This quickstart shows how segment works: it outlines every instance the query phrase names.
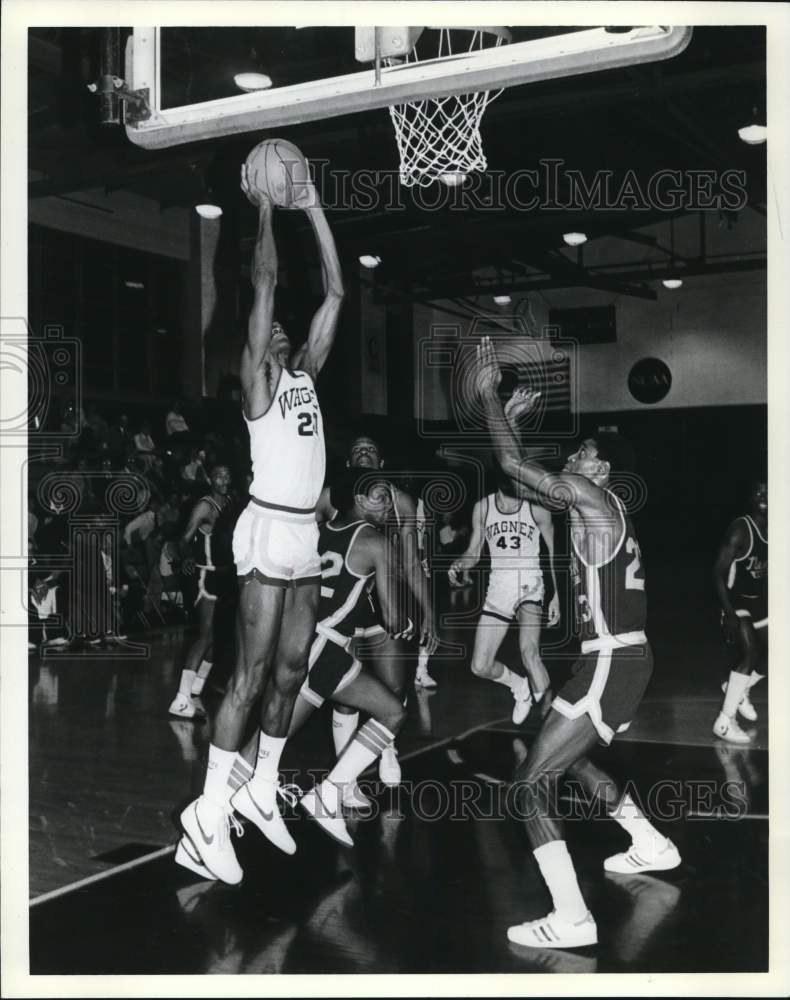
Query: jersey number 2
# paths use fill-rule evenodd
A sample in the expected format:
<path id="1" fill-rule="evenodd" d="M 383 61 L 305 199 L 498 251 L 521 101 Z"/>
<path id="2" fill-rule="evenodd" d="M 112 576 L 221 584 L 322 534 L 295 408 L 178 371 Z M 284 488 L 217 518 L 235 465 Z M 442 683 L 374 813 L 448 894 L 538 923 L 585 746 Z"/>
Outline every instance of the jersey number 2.
<path id="1" fill-rule="evenodd" d="M 314 417 L 312 413 L 308 412 L 302 412 L 299 414 L 298 433 L 301 436 L 312 436 L 315 434 Z"/>
<path id="2" fill-rule="evenodd" d="M 633 537 L 629 537 L 626 544 L 626 552 L 634 557 L 630 563 L 626 566 L 625 583 L 626 590 L 645 590 L 645 582 L 644 577 L 637 577 L 637 573 L 641 571 L 641 553 L 637 542 Z"/>
<path id="3" fill-rule="evenodd" d="M 341 573 L 343 566 L 343 557 L 338 553 L 331 551 L 325 551 L 321 557 L 321 573 L 322 579 L 321 596 L 327 598 L 332 598 L 334 594 L 334 587 L 325 586 L 324 581 L 337 576 Z"/>

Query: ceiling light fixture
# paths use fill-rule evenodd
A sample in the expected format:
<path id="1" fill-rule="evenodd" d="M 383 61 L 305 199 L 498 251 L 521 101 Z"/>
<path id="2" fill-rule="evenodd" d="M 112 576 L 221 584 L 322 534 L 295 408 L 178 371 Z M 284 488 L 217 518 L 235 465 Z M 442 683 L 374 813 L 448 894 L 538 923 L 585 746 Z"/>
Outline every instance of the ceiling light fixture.
<path id="1" fill-rule="evenodd" d="M 676 278 L 672 278 L 668 279 L 663 279 L 662 283 L 664 287 L 671 290 L 675 290 L 679 288 L 683 285 L 682 279 Z"/>
<path id="2" fill-rule="evenodd" d="M 136 290 L 141 290 L 145 287 L 143 282 L 129 280 L 125 280 L 124 283 L 125 287 Z"/>
<path id="3" fill-rule="evenodd" d="M 588 237 L 585 233 L 579 232 L 570 232 L 563 234 L 563 240 L 567 245 L 572 247 L 579 246 L 587 242 Z"/>
<path id="4" fill-rule="evenodd" d="M 256 72 L 242 72 L 234 75 L 234 82 L 239 89 L 245 92 L 252 92 L 271 88 L 272 84 L 271 78 L 265 74 Z"/>
<path id="5" fill-rule="evenodd" d="M 195 205 L 195 210 L 203 219 L 216 219 L 222 216 L 223 213 L 222 208 L 214 204 L 208 203 Z"/>
<path id="6" fill-rule="evenodd" d="M 510 304 L 512 300 L 509 295 L 504 294 L 502 295 L 494 295 L 493 300 L 496 304 L 502 306 Z"/>
<path id="7" fill-rule="evenodd" d="M 767 127 L 762 125 L 752 124 L 738 129 L 739 138 L 744 142 L 751 145 L 755 145 L 765 143 L 767 139 Z"/>
<path id="8" fill-rule="evenodd" d="M 378 267 L 381 262 L 381 257 L 374 255 L 364 254 L 359 257 L 359 262 L 365 267 L 371 269 Z"/>

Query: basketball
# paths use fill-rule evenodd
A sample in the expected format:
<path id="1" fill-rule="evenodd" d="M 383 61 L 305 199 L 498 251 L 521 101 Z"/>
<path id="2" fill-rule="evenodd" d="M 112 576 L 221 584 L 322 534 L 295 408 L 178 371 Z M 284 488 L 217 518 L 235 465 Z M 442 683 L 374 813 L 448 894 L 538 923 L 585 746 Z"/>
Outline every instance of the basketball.
<path id="1" fill-rule="evenodd" d="M 275 206 L 283 208 L 291 208 L 305 189 L 305 185 L 310 179 L 308 163 L 301 151 L 292 143 L 283 139 L 274 138 L 264 140 L 251 150 L 246 160 L 247 176 L 251 188 L 268 197 Z"/>

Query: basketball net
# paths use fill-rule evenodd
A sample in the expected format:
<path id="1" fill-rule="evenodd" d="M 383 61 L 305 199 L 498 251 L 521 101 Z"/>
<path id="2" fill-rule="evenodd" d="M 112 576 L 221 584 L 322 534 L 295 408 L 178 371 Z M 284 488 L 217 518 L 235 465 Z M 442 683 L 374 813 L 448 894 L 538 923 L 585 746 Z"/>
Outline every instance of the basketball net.
<path id="1" fill-rule="evenodd" d="M 394 127 L 400 158 L 399 179 L 404 186 L 426 186 L 438 179 L 450 187 L 460 183 L 469 172 L 486 170 L 487 161 L 483 151 L 480 130 L 481 121 L 488 104 L 502 93 L 501 89 L 494 92 L 488 91 L 428 98 L 391 106 L 389 110 Z M 510 40 L 509 31 L 499 28 L 440 28 L 438 51 L 434 59 L 496 47 Z M 410 63 L 422 62 L 416 46 L 405 60 Z"/>

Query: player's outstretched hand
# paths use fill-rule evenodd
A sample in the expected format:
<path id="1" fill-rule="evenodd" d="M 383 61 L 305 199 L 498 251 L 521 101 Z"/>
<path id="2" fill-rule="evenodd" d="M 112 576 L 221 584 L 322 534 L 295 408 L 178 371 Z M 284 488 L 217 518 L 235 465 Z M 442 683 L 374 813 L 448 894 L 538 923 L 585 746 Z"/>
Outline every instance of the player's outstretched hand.
<path id="1" fill-rule="evenodd" d="M 527 384 L 521 384 L 516 387 L 504 407 L 504 414 L 509 423 L 514 426 L 522 416 L 534 410 L 541 395 L 540 391 L 532 390 Z"/>
<path id="2" fill-rule="evenodd" d="M 485 335 L 476 349 L 476 361 L 474 375 L 474 381 L 477 392 L 480 396 L 496 393 L 502 378 L 502 374 L 491 339 Z"/>
<path id="3" fill-rule="evenodd" d="M 255 206 L 262 209 L 271 208 L 271 203 L 269 199 L 265 194 L 261 192 L 251 183 L 248 172 L 248 166 L 246 162 L 241 165 L 241 188 L 248 200 Z"/>

